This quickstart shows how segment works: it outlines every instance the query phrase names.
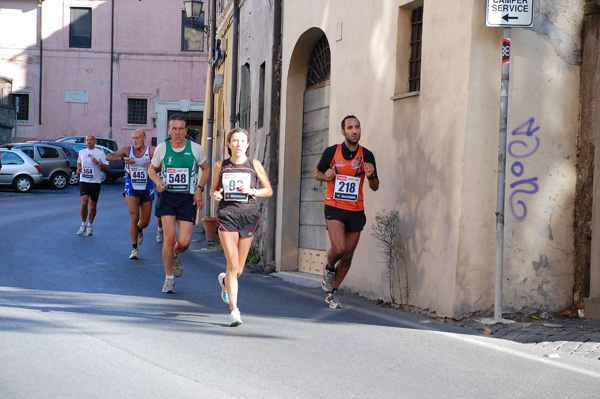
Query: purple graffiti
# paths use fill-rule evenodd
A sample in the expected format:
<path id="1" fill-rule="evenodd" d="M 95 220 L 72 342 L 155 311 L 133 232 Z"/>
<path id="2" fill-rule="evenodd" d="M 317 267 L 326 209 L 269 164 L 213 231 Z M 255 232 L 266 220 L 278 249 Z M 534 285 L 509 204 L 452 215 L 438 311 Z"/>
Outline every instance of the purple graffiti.
<path id="1" fill-rule="evenodd" d="M 538 137 L 532 136 L 541 128 L 538 126 L 534 126 L 535 120 L 533 117 L 512 131 L 512 136 L 525 136 L 524 139 L 530 138 L 527 140 L 512 140 L 508 146 L 508 152 L 513 158 L 520 159 L 528 158 L 536 152 L 540 145 L 540 141 Z M 525 201 L 514 199 L 517 194 L 526 194 L 531 195 L 539 192 L 538 177 L 529 178 L 518 180 L 510 184 L 510 189 L 516 189 L 511 192 L 509 199 L 510 209 L 513 216 L 518 220 L 524 220 L 527 215 L 527 207 Z M 525 165 L 520 161 L 514 161 L 511 166 L 511 171 L 514 177 L 522 177 L 525 171 Z M 526 185 L 526 188 L 518 187 L 522 185 Z M 517 213 L 516 207 L 518 207 L 519 212 Z"/>
<path id="2" fill-rule="evenodd" d="M 528 190 L 526 189 L 522 189 L 514 190 L 511 194 L 509 198 L 510 205 L 512 214 L 518 220 L 522 220 L 526 218 L 527 212 L 527 208 L 525 203 L 521 200 L 514 202 L 514 196 L 521 193 L 524 194 L 534 194 L 538 192 L 539 188 L 538 184 L 536 183 L 538 179 L 537 177 L 532 177 L 534 178 L 525 179 L 514 182 L 510 186 L 511 189 L 519 185 L 524 184 L 528 184 L 532 186 L 532 188 Z M 521 213 L 517 214 L 515 210 L 515 205 L 519 205 L 521 208 Z"/>
<path id="3" fill-rule="evenodd" d="M 513 149 L 513 145 L 520 145 L 527 149 L 528 145 L 525 141 L 521 140 L 514 140 L 509 143 L 508 150 L 509 154 L 513 157 L 519 159 L 527 158 L 536 152 L 540 144 L 540 140 L 536 137 L 532 137 L 535 141 L 535 148 L 526 153 L 522 154 L 515 153 Z M 535 121 L 533 117 L 526 122 L 515 129 L 512 133 L 513 136 L 524 135 L 530 137 L 539 130 L 539 127 L 532 128 Z"/>

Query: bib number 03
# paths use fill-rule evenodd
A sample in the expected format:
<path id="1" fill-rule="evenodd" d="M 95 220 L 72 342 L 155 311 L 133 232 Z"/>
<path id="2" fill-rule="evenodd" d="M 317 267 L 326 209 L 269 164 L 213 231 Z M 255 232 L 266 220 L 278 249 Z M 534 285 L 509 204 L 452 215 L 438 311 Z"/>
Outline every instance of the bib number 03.
<path id="1" fill-rule="evenodd" d="M 222 178 L 224 195 L 224 199 L 227 201 L 248 202 L 249 197 L 248 194 L 244 194 L 239 192 L 240 186 L 250 187 L 251 175 L 250 173 L 237 172 L 235 173 L 223 173 Z"/>

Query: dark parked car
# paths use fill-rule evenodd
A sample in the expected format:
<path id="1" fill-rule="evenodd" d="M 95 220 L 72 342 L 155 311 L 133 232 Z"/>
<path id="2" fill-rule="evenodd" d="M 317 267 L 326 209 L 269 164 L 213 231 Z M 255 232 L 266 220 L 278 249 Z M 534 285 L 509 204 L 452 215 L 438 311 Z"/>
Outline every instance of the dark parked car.
<path id="1" fill-rule="evenodd" d="M 41 184 L 43 178 L 40 165 L 23 152 L 19 150 L 12 150 L 4 148 L 0 148 L 0 158 L 2 165 L 0 172 L 0 185 L 5 186 L 12 186 L 16 191 L 23 192 L 29 192 L 33 186 Z"/>
<path id="2" fill-rule="evenodd" d="M 114 180 L 125 176 L 125 162 L 121 160 L 113 162 L 109 160 L 110 172 L 101 171 L 102 178 L 102 182 L 105 182 L 107 180 Z M 72 144 L 73 148 L 78 152 L 83 149 L 87 148 L 87 145 L 83 144 Z M 101 145 L 96 145 L 96 148 L 103 150 L 106 154 L 114 152 L 107 148 Z"/>
<path id="3" fill-rule="evenodd" d="M 36 161 L 41 166 L 44 183 L 49 183 L 53 188 L 60 189 L 64 189 L 67 185 L 71 175 L 70 162 L 62 148 L 53 144 L 39 143 L 12 143 L 3 145 L 3 147 L 11 149 L 19 149 Z"/>
<path id="4" fill-rule="evenodd" d="M 117 142 L 113 139 L 100 137 L 96 137 L 96 144 L 103 146 L 113 151 L 113 152 L 118 150 L 118 146 Z M 60 142 L 76 144 L 84 144 L 85 146 L 86 140 L 86 136 L 69 136 L 59 139 L 55 140 L 56 142 Z"/>

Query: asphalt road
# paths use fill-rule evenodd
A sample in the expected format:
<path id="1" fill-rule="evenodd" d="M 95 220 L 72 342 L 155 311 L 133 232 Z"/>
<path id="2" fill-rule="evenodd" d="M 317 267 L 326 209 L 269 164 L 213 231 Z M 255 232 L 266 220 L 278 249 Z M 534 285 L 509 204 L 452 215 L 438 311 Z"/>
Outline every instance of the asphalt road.
<path id="1" fill-rule="evenodd" d="M 281 278 L 248 272 L 241 277 L 239 303 L 244 324 L 236 328 L 228 328 L 228 307 L 221 301 L 217 275 L 226 269 L 223 254 L 206 245 L 200 229 L 194 232 L 190 249 L 183 256 L 185 274 L 177 280 L 175 295 L 161 293 L 164 276 L 160 245 L 155 242 L 156 223 L 154 218 L 140 247 L 140 260 L 129 260 L 128 214 L 120 183 L 103 186 L 92 238 L 75 235 L 79 224 L 79 196 L 76 186 L 60 191 L 37 189 L 29 194 L 19 194 L 0 188 L 0 398 L 415 398 L 567 398 L 596 397 L 600 380 L 600 365 L 573 358 L 551 359 L 517 343 L 468 334 L 453 326 L 383 306 L 347 293 L 341 296 L 345 308 L 333 311 L 325 305 L 321 288 L 309 288 L 290 283 Z"/>

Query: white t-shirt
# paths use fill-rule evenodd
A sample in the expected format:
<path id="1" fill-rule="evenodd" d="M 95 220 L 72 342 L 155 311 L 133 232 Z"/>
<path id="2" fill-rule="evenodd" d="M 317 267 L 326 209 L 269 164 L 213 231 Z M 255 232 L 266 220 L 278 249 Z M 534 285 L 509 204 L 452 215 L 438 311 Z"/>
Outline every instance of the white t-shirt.
<path id="1" fill-rule="evenodd" d="M 91 161 L 93 157 L 102 164 L 107 165 L 110 163 L 106 160 L 105 152 L 97 148 L 90 150 L 86 148 L 79 152 L 77 163 L 81 165 L 80 181 L 90 183 L 101 183 L 101 167 Z"/>

